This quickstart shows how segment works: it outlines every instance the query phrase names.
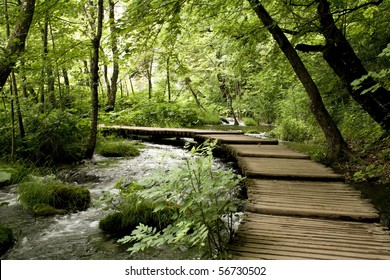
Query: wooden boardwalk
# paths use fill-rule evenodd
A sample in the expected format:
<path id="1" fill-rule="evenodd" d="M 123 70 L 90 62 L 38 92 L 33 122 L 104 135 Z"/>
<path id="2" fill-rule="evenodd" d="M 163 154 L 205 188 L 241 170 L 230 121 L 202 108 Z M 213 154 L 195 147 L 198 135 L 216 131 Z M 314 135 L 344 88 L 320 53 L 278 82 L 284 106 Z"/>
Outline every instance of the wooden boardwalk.
<path id="1" fill-rule="evenodd" d="M 278 141 L 247 136 L 239 132 L 229 132 L 181 129 L 167 129 L 118 127 L 102 129 L 113 129 L 123 135 L 137 134 L 161 137 L 191 137 L 200 142 L 213 138 L 229 153 L 235 158 L 243 174 L 247 177 L 246 184 L 248 191 L 248 203 L 246 207 L 244 219 L 230 248 L 232 259 L 372 259 L 390 259 L 390 232 L 379 224 L 379 215 L 370 202 L 361 198 L 360 193 L 344 183 L 344 177 L 331 169 L 312 161 L 306 156 L 278 144 Z"/>

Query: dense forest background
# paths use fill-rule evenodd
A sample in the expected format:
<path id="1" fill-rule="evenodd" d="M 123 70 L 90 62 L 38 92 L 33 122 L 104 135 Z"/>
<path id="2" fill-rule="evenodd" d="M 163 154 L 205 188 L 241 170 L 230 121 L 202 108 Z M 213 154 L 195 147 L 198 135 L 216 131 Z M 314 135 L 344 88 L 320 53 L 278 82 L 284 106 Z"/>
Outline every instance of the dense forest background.
<path id="1" fill-rule="evenodd" d="M 390 151 L 386 141 L 390 124 L 390 59 L 390 1 L 308 0 L 247 0 L 208 1 L 198 0 L 101 0 L 97 1 L 77 0 L 2 0 L 1 7 L 3 12 L 0 18 L 0 158 L 5 161 L 22 159 L 41 164 L 76 161 L 92 155 L 96 144 L 98 124 L 176 127 L 185 127 L 219 123 L 221 116 L 242 119 L 256 130 L 260 124 L 272 126 L 270 135 L 282 140 L 305 143 L 316 157 L 325 162 L 354 158 L 373 147 L 381 147 L 381 158 L 372 159 L 375 171 L 384 173 Z"/>

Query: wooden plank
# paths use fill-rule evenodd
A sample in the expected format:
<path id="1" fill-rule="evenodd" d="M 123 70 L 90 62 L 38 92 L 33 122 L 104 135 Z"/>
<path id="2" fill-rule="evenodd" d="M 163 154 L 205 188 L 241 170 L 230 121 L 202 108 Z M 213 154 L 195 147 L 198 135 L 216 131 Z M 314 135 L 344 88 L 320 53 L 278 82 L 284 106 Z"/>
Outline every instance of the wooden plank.
<path id="1" fill-rule="evenodd" d="M 250 212 L 266 214 L 317 217 L 333 219 L 369 221 L 375 222 L 379 221 L 379 215 L 376 209 L 367 201 L 361 199 L 359 192 L 352 189 L 347 184 L 339 183 L 333 183 L 327 184 L 319 182 L 295 181 L 291 182 L 283 180 L 247 180 L 247 188 L 249 204 L 247 206 L 246 210 Z M 332 186 L 337 192 L 332 191 Z M 327 190 L 328 184 L 331 190 Z"/>
<path id="2" fill-rule="evenodd" d="M 234 259 L 238 259 L 242 258 L 249 259 L 352 259 L 390 259 L 390 233 L 378 224 L 354 222 L 350 222 L 281 216 L 263 215 L 249 213 L 245 218 L 245 222 L 240 226 L 236 239 L 230 249 Z"/>
<path id="3" fill-rule="evenodd" d="M 225 149 L 236 158 L 239 157 L 255 157 L 276 158 L 280 158 L 303 159 L 310 159 L 309 155 L 302 154 L 280 145 L 266 145 L 256 144 L 258 145 L 250 144 L 246 145 L 238 144 L 230 144 L 228 145 L 224 145 Z"/>
<path id="4" fill-rule="evenodd" d="M 226 144 L 252 144 L 273 145 L 277 145 L 278 141 L 277 140 L 269 139 L 263 139 L 250 136 L 242 135 L 227 134 L 223 135 L 215 134 L 198 134 L 194 136 L 194 140 L 201 142 L 208 140 L 216 140 L 219 145 Z"/>
<path id="5" fill-rule="evenodd" d="M 340 174 L 336 174 L 333 170 L 310 160 L 298 159 L 265 158 L 246 157 L 237 157 L 238 164 L 242 169 L 244 175 L 250 178 L 266 178 L 296 180 L 330 181 L 345 181 L 344 176 Z"/>

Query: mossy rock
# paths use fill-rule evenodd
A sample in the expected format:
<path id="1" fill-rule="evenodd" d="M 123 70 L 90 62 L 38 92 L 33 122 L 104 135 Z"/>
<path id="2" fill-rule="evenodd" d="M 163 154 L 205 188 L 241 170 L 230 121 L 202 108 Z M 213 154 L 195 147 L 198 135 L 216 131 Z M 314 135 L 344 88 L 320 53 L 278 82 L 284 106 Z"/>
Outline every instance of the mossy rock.
<path id="1" fill-rule="evenodd" d="M 67 212 L 66 210 L 62 209 L 58 209 L 51 206 L 47 204 L 35 204 L 32 210 L 34 215 L 37 216 L 51 216 L 59 214 L 66 214 Z"/>
<path id="2" fill-rule="evenodd" d="M 12 177 L 11 173 L 1 170 L 0 171 L 0 187 L 3 187 L 9 185 L 11 182 L 11 175 Z"/>
<path id="3" fill-rule="evenodd" d="M 9 248 L 11 248 L 14 242 L 14 238 L 13 235 L 12 230 L 10 227 L 3 225 L 0 224 L 0 256 L 4 254 Z"/>
<path id="4" fill-rule="evenodd" d="M 91 201 L 91 196 L 89 190 L 87 189 L 76 186 L 56 185 L 53 189 L 53 200 L 50 205 L 58 209 L 75 210 L 82 211 L 86 210 L 89 206 Z"/>
<path id="5" fill-rule="evenodd" d="M 110 234 L 119 236 L 122 235 L 129 234 L 141 223 L 148 226 L 156 228 L 158 230 L 162 230 L 173 222 L 173 217 L 176 212 L 176 207 L 168 208 L 155 212 L 153 206 L 147 203 L 140 207 L 136 207 L 127 209 L 123 212 L 117 212 L 110 214 L 104 218 L 99 222 L 99 228 L 103 231 Z"/>

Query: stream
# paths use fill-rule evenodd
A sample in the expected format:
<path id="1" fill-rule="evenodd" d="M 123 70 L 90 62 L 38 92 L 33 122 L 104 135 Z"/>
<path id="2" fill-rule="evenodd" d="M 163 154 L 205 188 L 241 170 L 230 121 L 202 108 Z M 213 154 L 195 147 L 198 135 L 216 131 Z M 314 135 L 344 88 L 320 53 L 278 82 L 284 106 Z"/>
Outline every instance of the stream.
<path id="1" fill-rule="evenodd" d="M 94 206 L 93 202 L 99 199 L 103 191 L 113 191 L 116 183 L 122 179 L 130 180 L 146 176 L 158 168 L 168 168 L 188 156 L 188 152 L 181 148 L 165 145 L 145 143 L 145 148 L 142 149 L 140 156 L 133 158 L 107 158 L 97 155 L 91 160 L 79 165 L 66 166 L 61 169 L 57 176 L 67 183 L 79 184 L 85 186 L 90 190 L 92 198 L 92 206 L 85 211 L 63 215 L 59 215 L 48 217 L 34 217 L 28 212 L 23 210 L 16 196 L 16 186 L 11 186 L 0 189 L 0 221 L 12 227 L 16 241 L 15 245 L 0 259 L 47 259 L 66 260 L 89 259 L 97 260 L 144 259 L 176 259 L 180 258 L 177 253 L 167 250 L 157 250 L 132 256 L 126 251 L 127 246 L 118 244 L 115 239 L 109 237 L 99 229 L 99 221 L 109 213 L 100 206 Z M 228 165 L 219 161 L 218 165 L 222 167 Z"/>

